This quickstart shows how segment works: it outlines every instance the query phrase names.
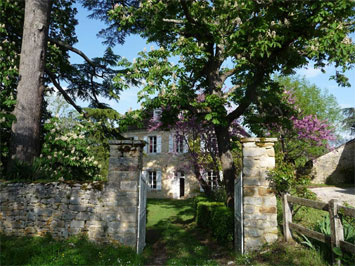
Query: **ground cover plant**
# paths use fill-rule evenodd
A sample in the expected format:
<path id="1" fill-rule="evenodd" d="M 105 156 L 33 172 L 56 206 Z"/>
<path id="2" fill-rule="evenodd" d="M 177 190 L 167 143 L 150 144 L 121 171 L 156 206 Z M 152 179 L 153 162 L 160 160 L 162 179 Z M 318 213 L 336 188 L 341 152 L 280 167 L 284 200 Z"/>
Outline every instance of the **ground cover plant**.
<path id="1" fill-rule="evenodd" d="M 134 250 L 130 248 L 120 246 L 104 245 L 98 245 L 90 242 L 84 237 L 72 237 L 64 241 L 54 241 L 50 235 L 43 237 L 13 237 L 0 235 L 0 243 L 1 247 L 0 260 L 0 265 L 139 265 L 143 264 L 142 257 L 135 254 Z"/>

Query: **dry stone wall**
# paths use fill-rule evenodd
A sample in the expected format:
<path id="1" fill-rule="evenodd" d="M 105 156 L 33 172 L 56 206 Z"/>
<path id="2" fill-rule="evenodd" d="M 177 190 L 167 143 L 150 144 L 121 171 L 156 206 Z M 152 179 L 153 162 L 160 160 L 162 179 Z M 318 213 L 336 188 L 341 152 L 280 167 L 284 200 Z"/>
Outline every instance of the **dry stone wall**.
<path id="1" fill-rule="evenodd" d="M 242 139 L 243 147 L 243 201 L 244 223 L 244 251 L 247 252 L 258 249 L 265 244 L 269 244 L 277 240 L 278 235 L 277 224 L 277 217 L 276 198 L 269 186 L 269 182 L 267 179 L 267 171 L 275 167 L 275 154 L 273 146 L 277 139 L 271 138 L 246 138 Z"/>
<path id="2" fill-rule="evenodd" d="M 112 141 L 111 146 L 111 155 L 109 167 L 109 177 L 108 182 L 98 182 L 78 184 L 72 184 L 55 182 L 43 184 L 30 184 L 20 183 L 0 184 L 0 229 L 2 233 L 21 236 L 26 235 L 42 235 L 49 232 L 54 237 L 59 239 L 82 233 L 86 234 L 90 240 L 97 242 L 121 243 L 136 248 L 137 234 L 138 192 L 139 177 L 142 166 L 142 151 L 144 143 L 140 141 Z"/>
<path id="3" fill-rule="evenodd" d="M 340 184 L 344 183 L 353 184 L 355 183 L 355 139 L 354 139 L 336 148 L 330 152 L 324 155 L 319 157 L 313 161 L 313 166 L 311 174 L 313 177 L 312 183 L 321 184 Z"/>

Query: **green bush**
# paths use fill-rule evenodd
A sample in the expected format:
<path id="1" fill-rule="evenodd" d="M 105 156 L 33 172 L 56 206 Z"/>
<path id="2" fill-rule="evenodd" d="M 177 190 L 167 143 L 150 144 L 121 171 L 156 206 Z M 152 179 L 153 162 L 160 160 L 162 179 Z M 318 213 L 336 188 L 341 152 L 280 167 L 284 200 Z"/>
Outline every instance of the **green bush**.
<path id="1" fill-rule="evenodd" d="M 205 197 L 195 197 L 196 222 L 199 227 L 204 228 L 210 230 L 215 238 L 220 242 L 225 242 L 233 240 L 233 214 L 232 210 L 227 207 L 221 202 L 214 202 L 210 201 Z"/>
<path id="2" fill-rule="evenodd" d="M 233 213 L 231 209 L 225 206 L 218 206 L 213 208 L 211 225 L 212 227 L 214 237 L 220 242 L 228 242 L 233 240 L 233 224 L 234 226 L 233 219 Z"/>

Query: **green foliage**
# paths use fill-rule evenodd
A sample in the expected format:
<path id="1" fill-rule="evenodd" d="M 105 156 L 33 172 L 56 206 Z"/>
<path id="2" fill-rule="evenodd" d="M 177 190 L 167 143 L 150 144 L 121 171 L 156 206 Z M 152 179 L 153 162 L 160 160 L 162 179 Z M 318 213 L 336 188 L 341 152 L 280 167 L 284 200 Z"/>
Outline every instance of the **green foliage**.
<path id="1" fill-rule="evenodd" d="M 0 260 L 2 265 L 89 265 L 142 265 L 143 261 L 142 257 L 135 254 L 135 251 L 130 248 L 121 246 L 105 245 L 99 245 L 88 241 L 85 237 L 81 236 L 72 237 L 66 240 L 60 241 L 53 240 L 49 234 L 44 237 L 15 237 L 0 235 L 0 243 L 1 247 Z"/>
<path id="2" fill-rule="evenodd" d="M 82 120 L 72 121 L 71 128 L 63 127 L 59 118 L 53 118 L 44 125 L 44 143 L 41 151 L 40 160 L 42 160 L 45 170 L 49 172 L 52 170 L 51 179 L 56 180 L 101 180 L 102 178 L 99 174 L 101 166 L 95 158 L 95 154 L 94 147 L 101 144 L 91 141 L 93 140 L 88 137 L 95 132 L 96 128 L 94 123 L 89 120 Z"/>
<path id="3" fill-rule="evenodd" d="M 355 135 L 355 108 L 353 107 L 349 107 L 351 108 L 346 108 L 342 109 L 343 114 L 345 117 L 343 121 L 342 121 L 344 129 L 350 131 L 351 136 L 352 135 Z"/>
<path id="4" fill-rule="evenodd" d="M 212 229 L 213 235 L 217 240 L 219 242 L 231 242 L 233 239 L 234 229 L 233 231 L 234 220 L 233 211 L 229 208 L 225 206 L 219 206 L 215 207 L 212 213 L 211 227 Z"/>
<path id="5" fill-rule="evenodd" d="M 217 240 L 219 242 L 229 242 L 233 240 L 233 213 L 231 209 L 225 206 L 225 204 L 221 202 L 213 202 L 209 201 L 202 197 L 197 198 L 199 199 L 195 199 L 196 209 L 196 222 L 199 227 L 206 229 L 208 229 Z"/>
<path id="6" fill-rule="evenodd" d="M 268 177 L 270 181 L 270 186 L 275 190 L 278 195 L 280 195 L 284 193 L 290 193 L 292 187 L 294 187 L 296 183 L 296 179 L 294 166 L 292 164 L 281 161 L 280 161 L 278 165 L 273 169 L 269 171 Z"/>

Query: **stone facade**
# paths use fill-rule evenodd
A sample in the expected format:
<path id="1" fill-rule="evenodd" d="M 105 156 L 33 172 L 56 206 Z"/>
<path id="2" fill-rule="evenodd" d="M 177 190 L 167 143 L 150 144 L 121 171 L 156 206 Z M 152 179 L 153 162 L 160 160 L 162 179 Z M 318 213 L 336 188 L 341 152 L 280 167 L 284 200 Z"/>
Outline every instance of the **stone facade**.
<path id="1" fill-rule="evenodd" d="M 148 143 L 144 151 L 143 160 L 143 174 L 146 174 L 150 171 L 155 171 L 157 174 L 158 184 L 156 188 L 151 188 L 148 192 L 147 198 L 171 198 L 180 199 L 193 197 L 200 192 L 200 188 L 199 183 L 194 175 L 189 155 L 186 148 L 179 152 L 172 151 L 172 145 L 173 132 L 169 131 L 156 131 L 148 132 L 148 130 L 143 129 L 141 130 L 132 130 L 124 134 L 124 137 L 147 141 Z M 149 137 L 154 135 L 157 139 L 157 152 L 149 152 Z M 145 179 L 149 180 L 148 175 Z"/>
<path id="2" fill-rule="evenodd" d="M 274 144 L 277 140 L 273 138 L 246 138 L 242 139 L 243 149 L 243 201 L 244 223 L 244 251 L 247 252 L 258 249 L 265 244 L 269 244 L 277 240 L 278 236 L 277 221 L 277 215 L 276 198 L 269 186 L 269 182 L 267 179 L 267 171 L 275 167 L 275 159 Z"/>
<path id="3" fill-rule="evenodd" d="M 13 235 L 42 235 L 49 232 L 55 238 L 59 239 L 82 233 L 87 235 L 90 240 L 100 242 L 120 243 L 135 248 L 137 239 L 138 191 L 138 185 L 142 163 L 142 151 L 144 143 L 140 141 L 113 141 L 111 145 L 111 155 L 109 167 L 109 178 L 107 183 L 97 182 L 78 184 L 72 184 L 60 182 L 30 184 L 20 183 L 0 184 L 0 232 Z"/>
<path id="4" fill-rule="evenodd" d="M 313 177 L 312 183 L 319 184 L 330 184 L 355 183 L 355 138 L 328 153 L 318 158 L 313 161 L 313 166 L 311 174 Z"/>

